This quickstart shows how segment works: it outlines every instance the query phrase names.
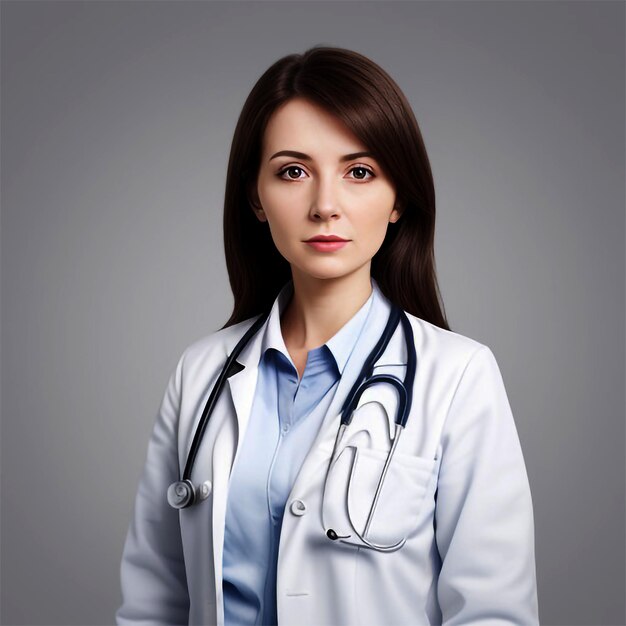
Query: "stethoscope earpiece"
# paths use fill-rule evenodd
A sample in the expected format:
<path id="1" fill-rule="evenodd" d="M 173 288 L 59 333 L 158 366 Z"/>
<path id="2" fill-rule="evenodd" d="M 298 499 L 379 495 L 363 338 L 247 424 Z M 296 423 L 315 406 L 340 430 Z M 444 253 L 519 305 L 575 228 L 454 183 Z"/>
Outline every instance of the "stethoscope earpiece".
<path id="1" fill-rule="evenodd" d="M 331 529 L 327 529 L 329 530 L 326 533 L 327 537 L 332 540 L 334 541 L 340 539 L 345 539 L 350 537 L 350 535 L 341 536 L 337 534 L 335 530 Z"/>

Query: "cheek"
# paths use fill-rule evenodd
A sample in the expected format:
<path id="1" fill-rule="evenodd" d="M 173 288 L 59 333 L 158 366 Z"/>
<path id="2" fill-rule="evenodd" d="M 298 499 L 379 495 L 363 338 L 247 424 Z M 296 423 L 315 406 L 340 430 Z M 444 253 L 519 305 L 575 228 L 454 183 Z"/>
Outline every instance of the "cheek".
<path id="1" fill-rule="evenodd" d="M 274 244 L 280 253 L 289 260 L 297 249 L 303 234 L 301 226 L 299 226 L 296 212 L 287 208 L 275 205 L 266 209 L 268 224 Z"/>
<path id="2" fill-rule="evenodd" d="M 387 213 L 380 210 L 380 204 L 376 209 L 372 208 L 372 210 L 363 214 L 359 220 L 357 231 L 360 239 L 363 243 L 363 246 L 372 247 L 377 247 L 381 244 L 385 237 L 389 223 L 389 218 Z"/>
<path id="3" fill-rule="evenodd" d="M 269 219 L 272 226 L 272 232 L 278 237 L 285 239 L 290 239 L 299 234 L 298 229 L 298 221 L 296 213 L 293 209 L 293 207 L 285 206 L 274 206 Z"/>

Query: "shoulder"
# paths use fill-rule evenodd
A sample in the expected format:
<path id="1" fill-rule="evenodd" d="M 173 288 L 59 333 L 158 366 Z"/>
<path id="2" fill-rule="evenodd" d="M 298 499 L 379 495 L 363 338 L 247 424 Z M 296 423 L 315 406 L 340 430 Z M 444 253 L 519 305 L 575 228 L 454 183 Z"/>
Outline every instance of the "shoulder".
<path id="1" fill-rule="evenodd" d="M 510 412 L 503 376 L 493 351 L 488 345 L 464 334 L 442 328 L 407 313 L 414 332 L 417 357 L 417 369 L 421 374 L 424 393 L 434 392 L 438 406 L 445 407 L 441 415 L 448 427 L 459 422 L 447 420 L 453 405 L 460 407 L 457 419 L 466 420 L 471 419 L 480 413 L 487 417 L 497 406 L 500 413 Z"/>
<path id="2" fill-rule="evenodd" d="M 495 358 L 489 346 L 476 339 L 458 332 L 445 329 L 407 312 L 405 312 L 412 326 L 418 361 L 422 360 L 422 364 L 434 368 L 438 373 L 450 375 L 451 380 L 460 377 L 471 361 L 495 362 Z"/>
<path id="3" fill-rule="evenodd" d="M 406 313 L 413 329 L 416 346 L 434 353 L 445 359 L 451 358 L 455 359 L 466 360 L 479 350 L 487 347 L 485 344 L 471 337 L 458 332 L 442 328 L 410 313 Z"/>

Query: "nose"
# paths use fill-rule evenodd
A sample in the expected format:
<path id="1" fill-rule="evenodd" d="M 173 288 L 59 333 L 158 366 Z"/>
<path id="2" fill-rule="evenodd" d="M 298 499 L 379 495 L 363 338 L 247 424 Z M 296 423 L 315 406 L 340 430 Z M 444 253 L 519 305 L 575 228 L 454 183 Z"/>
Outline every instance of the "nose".
<path id="1" fill-rule="evenodd" d="M 326 220 L 337 217 L 340 213 L 339 203 L 338 199 L 339 195 L 337 187 L 338 183 L 329 176 L 325 178 L 321 177 L 315 189 L 311 203 L 310 212 L 312 219 L 319 219 Z"/>

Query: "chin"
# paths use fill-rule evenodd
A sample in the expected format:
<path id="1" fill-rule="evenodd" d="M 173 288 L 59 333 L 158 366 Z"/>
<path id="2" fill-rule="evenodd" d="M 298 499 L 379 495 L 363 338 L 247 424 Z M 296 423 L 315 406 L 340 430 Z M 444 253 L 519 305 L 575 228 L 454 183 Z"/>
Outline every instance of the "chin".
<path id="1" fill-rule="evenodd" d="M 322 264 L 316 264 L 316 267 L 311 264 L 296 266 L 298 273 L 320 280 L 329 280 L 342 278 L 356 271 L 359 267 L 338 267 L 339 264 L 335 263 L 333 268 L 329 263 L 325 263 L 326 267 L 321 267 Z"/>

